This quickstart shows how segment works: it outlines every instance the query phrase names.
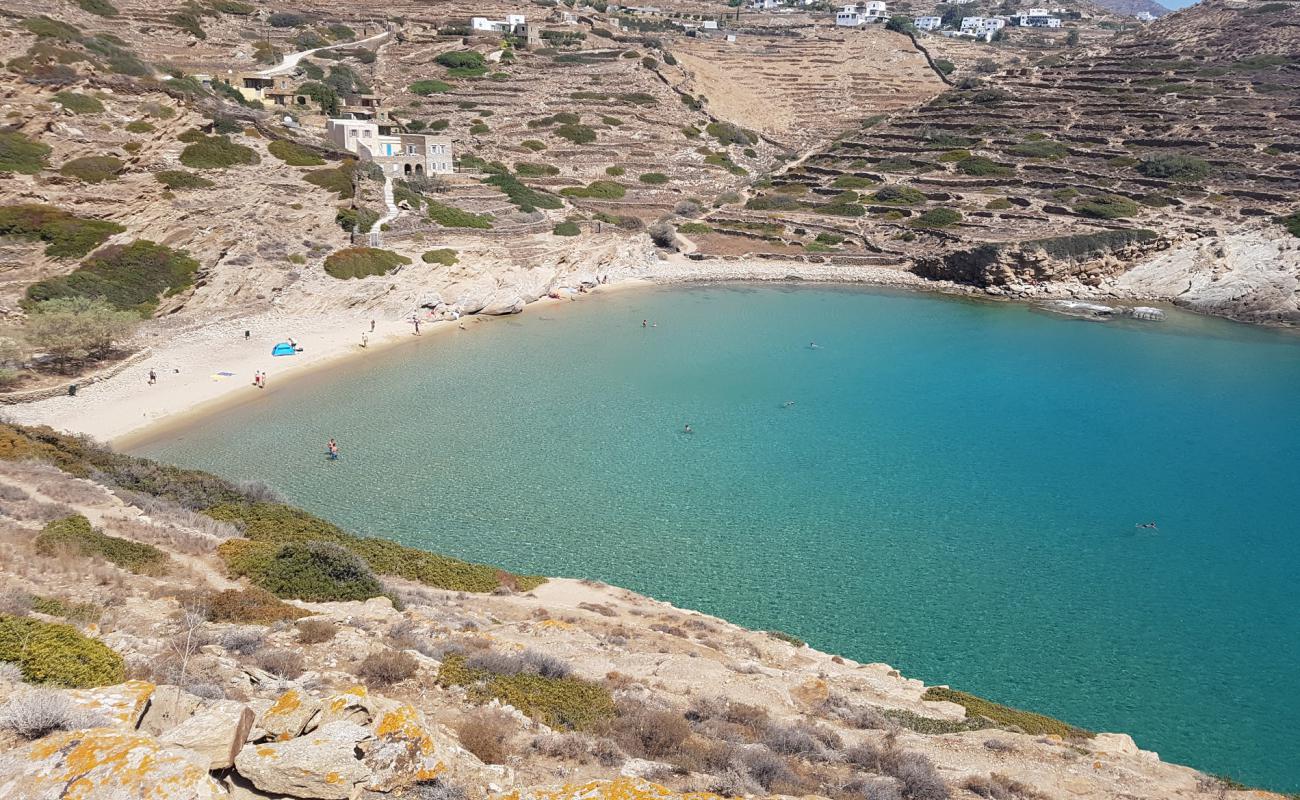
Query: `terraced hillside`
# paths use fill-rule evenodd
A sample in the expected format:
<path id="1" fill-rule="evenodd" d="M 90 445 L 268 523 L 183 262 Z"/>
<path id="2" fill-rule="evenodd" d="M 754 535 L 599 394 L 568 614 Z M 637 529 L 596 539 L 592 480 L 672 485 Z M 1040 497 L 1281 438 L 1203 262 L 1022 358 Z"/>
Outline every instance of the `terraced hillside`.
<path id="1" fill-rule="evenodd" d="M 792 244 L 814 252 L 864 253 L 909 264 L 923 276 L 988 286 L 1075 278 L 1094 285 L 1150 251 L 1238 226 L 1258 224 L 1292 209 L 1300 182 L 1300 63 L 1291 44 L 1300 8 L 1218 3 L 1193 16 L 1178 15 L 1108 50 L 1083 54 L 1059 66 L 1023 69 L 943 93 L 926 104 L 849 135 L 780 174 L 750 200 L 743 213 L 717 212 L 710 221 L 714 230 L 770 242 L 770 252 L 788 252 Z"/>

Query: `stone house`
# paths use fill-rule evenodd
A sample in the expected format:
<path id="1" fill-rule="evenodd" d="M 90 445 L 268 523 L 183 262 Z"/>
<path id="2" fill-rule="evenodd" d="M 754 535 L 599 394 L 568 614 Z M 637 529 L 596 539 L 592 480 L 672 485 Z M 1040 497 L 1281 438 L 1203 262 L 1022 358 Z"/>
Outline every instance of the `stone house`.
<path id="1" fill-rule="evenodd" d="M 452 140 L 448 137 L 396 132 L 391 126 L 381 126 L 369 120 L 343 119 L 331 119 L 326 122 L 327 137 L 337 145 L 357 155 L 359 160 L 378 164 L 386 175 L 399 178 L 453 173 L 454 169 Z"/>

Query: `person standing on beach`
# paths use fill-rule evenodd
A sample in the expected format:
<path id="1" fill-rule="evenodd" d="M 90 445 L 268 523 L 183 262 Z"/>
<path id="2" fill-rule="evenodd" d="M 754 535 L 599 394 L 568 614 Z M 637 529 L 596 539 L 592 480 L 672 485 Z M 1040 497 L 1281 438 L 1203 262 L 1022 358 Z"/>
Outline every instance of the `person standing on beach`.
<path id="1" fill-rule="evenodd" d="M 374 319 L 373 318 L 370 322 L 370 332 L 372 333 L 374 332 L 376 323 Z"/>
<path id="2" fill-rule="evenodd" d="M 368 347 L 368 334 L 364 332 L 361 336 L 361 345 L 363 349 Z"/>
<path id="3" fill-rule="evenodd" d="M 420 335 L 420 321 L 418 316 L 413 315 L 414 331 L 414 335 Z"/>
<path id="4" fill-rule="evenodd" d="M 260 371 L 255 371 L 253 382 L 254 387 L 260 387 L 260 375 L 261 375 Z"/>
<path id="5" fill-rule="evenodd" d="M 148 384 L 152 385 L 156 384 L 157 376 L 155 370 L 150 369 L 148 375 Z"/>

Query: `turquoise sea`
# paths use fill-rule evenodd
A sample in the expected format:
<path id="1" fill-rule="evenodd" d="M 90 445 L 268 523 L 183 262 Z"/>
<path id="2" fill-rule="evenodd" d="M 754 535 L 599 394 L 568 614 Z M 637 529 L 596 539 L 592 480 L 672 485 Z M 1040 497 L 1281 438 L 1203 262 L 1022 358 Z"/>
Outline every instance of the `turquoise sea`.
<path id="1" fill-rule="evenodd" d="M 272 484 L 290 499 L 351 529 L 523 571 L 597 578 L 757 628 L 785 630 L 818 647 L 1098 729 L 1127 732 L 1164 758 L 1274 789 L 1300 791 L 1300 520 L 1300 336 L 1175 313 L 1165 323 L 1075 321 L 1022 306 L 844 287 L 700 286 L 614 293 L 434 336 L 295 383 L 142 450 L 143 454 Z M 324 460 L 325 440 L 339 440 L 342 460 Z"/>

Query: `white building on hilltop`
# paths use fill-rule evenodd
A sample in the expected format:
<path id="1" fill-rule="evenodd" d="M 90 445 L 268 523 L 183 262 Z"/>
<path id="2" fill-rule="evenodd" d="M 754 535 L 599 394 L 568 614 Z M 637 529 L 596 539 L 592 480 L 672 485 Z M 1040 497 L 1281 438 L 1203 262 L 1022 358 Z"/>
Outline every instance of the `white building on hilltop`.
<path id="1" fill-rule="evenodd" d="M 1150 11 L 1141 11 L 1134 15 L 1136 19 L 1141 22 L 1153 22 L 1156 18 Z"/>
<path id="2" fill-rule="evenodd" d="M 942 27 L 942 18 L 937 16 L 924 16 L 915 18 L 913 23 L 916 28 L 920 30 L 930 31 L 937 30 Z"/>
<path id="3" fill-rule="evenodd" d="M 484 17 L 472 17 L 470 21 L 471 31 L 483 33 L 516 34 L 526 34 L 526 16 L 519 14 L 511 14 L 506 16 L 505 20 L 491 20 Z"/>
<path id="4" fill-rule="evenodd" d="M 1031 8 L 1011 18 L 1018 27 L 1034 27 L 1057 28 L 1062 26 L 1061 18 L 1052 16 L 1046 8 Z"/>
<path id="5" fill-rule="evenodd" d="M 841 10 L 837 12 L 835 24 L 840 27 L 855 27 L 871 23 L 884 21 L 887 17 L 887 4 L 881 0 L 868 0 L 868 2 L 842 6 Z"/>

